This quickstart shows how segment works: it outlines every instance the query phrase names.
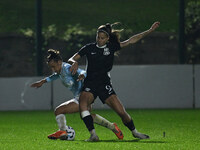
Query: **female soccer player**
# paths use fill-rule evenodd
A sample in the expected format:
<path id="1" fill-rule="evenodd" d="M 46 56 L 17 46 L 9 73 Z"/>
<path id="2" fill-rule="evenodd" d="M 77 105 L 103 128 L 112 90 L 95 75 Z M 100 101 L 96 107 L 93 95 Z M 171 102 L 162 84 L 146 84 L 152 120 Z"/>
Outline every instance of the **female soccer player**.
<path id="1" fill-rule="evenodd" d="M 84 85 L 80 97 L 80 113 L 83 120 L 91 135 L 88 141 L 98 141 L 99 137 L 96 135 L 93 123 L 93 119 L 89 111 L 88 107 L 96 98 L 98 95 L 103 104 L 104 102 L 115 111 L 120 117 L 125 126 L 127 126 L 132 133 L 135 138 L 144 139 L 148 139 L 149 136 L 138 132 L 135 127 L 132 119 L 123 106 L 113 89 L 110 79 L 110 72 L 112 68 L 113 64 L 114 57 L 114 53 L 122 48 L 135 43 L 147 35 L 155 30 L 159 26 L 160 22 L 155 22 L 150 29 L 138 34 L 134 35 L 128 39 L 120 43 L 119 34 L 120 30 L 113 30 L 111 24 L 102 25 L 98 28 L 96 36 L 96 43 L 92 43 L 88 44 L 83 47 L 67 61 L 73 66 L 69 69 L 74 75 L 77 71 L 78 67 L 78 60 L 85 55 L 88 61 L 87 66 L 87 76 L 84 81 Z"/>
<path id="2" fill-rule="evenodd" d="M 37 88 L 41 87 L 44 83 L 49 82 L 50 82 L 59 78 L 61 80 L 65 87 L 66 87 L 73 93 L 74 97 L 74 98 L 70 100 L 63 103 L 57 107 L 56 106 L 55 113 L 56 119 L 59 129 L 60 130 L 48 136 L 49 139 L 60 139 L 64 140 L 67 139 L 67 134 L 66 129 L 67 131 L 66 119 L 65 114 L 67 114 L 79 112 L 79 97 L 82 86 L 83 81 L 82 80 L 86 77 L 86 73 L 84 70 L 78 69 L 77 68 L 77 73 L 73 75 L 70 71 L 71 65 L 67 63 L 63 62 L 59 51 L 51 49 L 49 49 L 48 52 L 47 63 L 54 73 L 50 76 L 43 79 L 32 84 L 31 87 L 35 87 Z M 92 114 L 92 117 L 94 121 L 94 123 L 98 124 L 112 130 L 116 135 L 119 139 L 123 139 L 123 135 L 121 131 L 116 124 L 117 123 L 112 123 L 97 114 Z M 91 111 L 91 105 L 88 105 L 88 109 L 87 110 Z"/>

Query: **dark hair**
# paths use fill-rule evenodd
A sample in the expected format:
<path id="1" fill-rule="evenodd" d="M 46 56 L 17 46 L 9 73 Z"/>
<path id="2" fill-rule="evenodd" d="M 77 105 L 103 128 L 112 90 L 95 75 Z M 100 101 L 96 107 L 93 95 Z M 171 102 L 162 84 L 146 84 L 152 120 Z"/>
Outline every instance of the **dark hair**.
<path id="1" fill-rule="evenodd" d="M 60 59 L 62 62 L 62 57 L 60 56 L 60 52 L 58 50 L 50 49 L 46 52 L 48 53 L 47 59 L 47 63 L 48 63 L 52 60 L 56 61 L 57 63 Z"/>
<path id="2" fill-rule="evenodd" d="M 109 37 L 109 41 L 112 42 L 119 42 L 120 40 L 120 32 L 124 30 L 123 29 L 119 30 L 117 30 L 113 29 L 113 26 L 119 24 L 119 22 L 117 22 L 112 24 L 108 23 L 104 25 L 99 26 L 98 31 L 97 29 L 97 34 L 99 32 L 103 32 L 107 34 Z"/>

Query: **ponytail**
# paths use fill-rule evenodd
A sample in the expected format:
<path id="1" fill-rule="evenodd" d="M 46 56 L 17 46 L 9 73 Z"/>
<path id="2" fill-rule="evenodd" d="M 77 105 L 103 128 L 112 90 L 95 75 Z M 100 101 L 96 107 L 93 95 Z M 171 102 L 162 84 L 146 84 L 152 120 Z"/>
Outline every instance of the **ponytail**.
<path id="1" fill-rule="evenodd" d="M 60 55 L 60 51 L 51 49 L 50 49 L 46 52 L 48 53 L 47 60 L 48 64 L 51 60 L 57 61 L 56 62 L 60 60 L 62 61 L 62 57 Z"/>

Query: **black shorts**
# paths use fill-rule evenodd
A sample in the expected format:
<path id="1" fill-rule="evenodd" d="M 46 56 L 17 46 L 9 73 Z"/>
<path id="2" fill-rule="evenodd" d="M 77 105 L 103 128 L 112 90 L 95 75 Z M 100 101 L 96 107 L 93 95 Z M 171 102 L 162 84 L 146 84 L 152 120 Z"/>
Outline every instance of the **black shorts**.
<path id="1" fill-rule="evenodd" d="M 105 102 L 107 98 L 114 94 L 116 95 L 115 91 L 114 91 L 111 83 L 109 82 L 100 83 L 90 82 L 85 82 L 83 87 L 82 90 L 83 91 L 92 93 L 94 97 L 95 100 L 97 96 L 99 97 L 103 104 L 105 104 Z"/>

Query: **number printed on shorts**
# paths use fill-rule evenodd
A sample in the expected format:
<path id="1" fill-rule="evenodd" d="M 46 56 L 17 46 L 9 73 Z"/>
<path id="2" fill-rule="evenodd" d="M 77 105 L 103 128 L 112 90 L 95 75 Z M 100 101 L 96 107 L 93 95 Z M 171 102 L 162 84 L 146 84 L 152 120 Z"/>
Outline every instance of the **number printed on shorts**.
<path id="1" fill-rule="evenodd" d="M 108 94 L 111 94 L 112 92 L 112 87 L 110 85 L 106 85 L 105 87 L 108 92 Z"/>

